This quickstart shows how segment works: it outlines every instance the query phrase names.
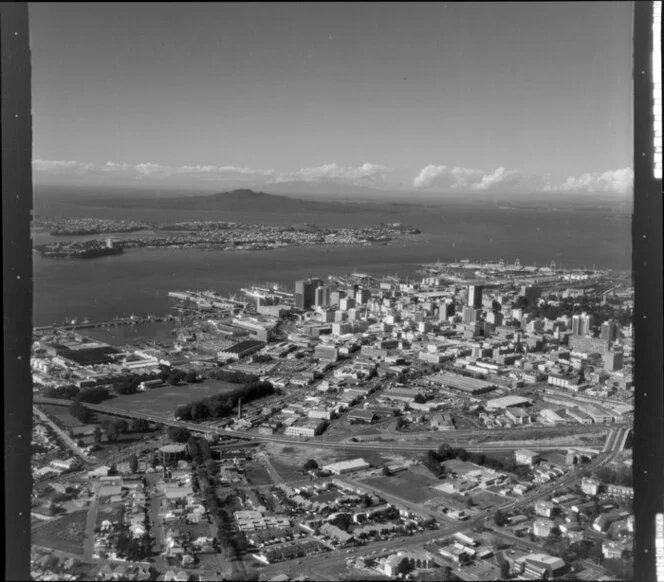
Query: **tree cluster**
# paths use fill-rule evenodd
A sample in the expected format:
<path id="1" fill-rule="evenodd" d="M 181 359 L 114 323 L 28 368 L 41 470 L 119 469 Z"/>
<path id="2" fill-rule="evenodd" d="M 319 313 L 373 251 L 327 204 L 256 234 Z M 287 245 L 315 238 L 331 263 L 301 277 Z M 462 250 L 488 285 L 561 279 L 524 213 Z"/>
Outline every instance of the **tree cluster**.
<path id="1" fill-rule="evenodd" d="M 116 548 L 118 555 L 126 558 L 131 561 L 141 561 L 152 554 L 151 546 L 152 542 L 150 536 L 146 533 L 138 539 L 134 539 L 128 532 L 127 526 L 123 526 L 116 541 Z"/>
<path id="2" fill-rule="evenodd" d="M 81 390 L 73 399 L 75 401 L 85 403 L 98 404 L 112 397 L 111 396 L 108 389 L 104 387 L 92 387 Z"/>
<path id="3" fill-rule="evenodd" d="M 303 466 L 303 470 L 307 472 L 312 471 L 313 471 L 319 468 L 319 465 L 317 461 L 312 459 L 310 459 L 305 462 Z"/>
<path id="4" fill-rule="evenodd" d="M 441 458 L 435 451 L 429 450 L 426 454 L 423 463 L 431 472 L 439 478 L 444 478 L 446 474 L 445 467 L 441 463 Z"/>
<path id="5" fill-rule="evenodd" d="M 339 513 L 328 523 L 334 525 L 340 529 L 347 532 L 349 531 L 353 523 L 352 516 L 347 513 Z"/>
<path id="6" fill-rule="evenodd" d="M 144 381 L 155 379 L 155 374 L 130 374 L 112 383 L 112 388 L 116 393 L 121 395 L 128 394 L 133 394 L 137 392 L 139 384 Z"/>
<path id="7" fill-rule="evenodd" d="M 49 387 L 45 389 L 42 393 L 44 397 L 48 398 L 61 399 L 72 399 L 77 396 L 80 391 L 79 388 L 73 385 L 67 385 L 65 386 L 53 387 Z"/>
<path id="8" fill-rule="evenodd" d="M 207 373 L 210 378 L 236 384 L 247 384 L 258 380 L 257 376 L 235 371 L 219 368 L 211 371 Z"/>
<path id="9" fill-rule="evenodd" d="M 176 442 L 182 443 L 187 442 L 191 434 L 189 430 L 185 428 L 181 427 L 169 427 L 167 430 L 167 434 L 170 439 Z"/>
<path id="10" fill-rule="evenodd" d="M 608 484 L 626 486 L 633 486 L 633 474 L 632 470 L 624 466 L 618 467 L 607 467 L 599 468 L 595 475 L 602 481 Z"/>
<path id="11" fill-rule="evenodd" d="M 503 527 L 507 522 L 507 516 L 499 509 L 495 512 L 494 517 L 494 523 L 499 527 Z"/>
<path id="12" fill-rule="evenodd" d="M 217 418 L 224 417 L 231 414 L 241 398 L 243 403 L 247 403 L 252 401 L 275 393 L 274 387 L 268 382 L 263 382 L 255 380 L 242 387 L 237 388 L 233 392 L 210 397 L 181 406 L 175 411 L 175 417 L 184 420 L 199 420 L 209 418 Z"/>

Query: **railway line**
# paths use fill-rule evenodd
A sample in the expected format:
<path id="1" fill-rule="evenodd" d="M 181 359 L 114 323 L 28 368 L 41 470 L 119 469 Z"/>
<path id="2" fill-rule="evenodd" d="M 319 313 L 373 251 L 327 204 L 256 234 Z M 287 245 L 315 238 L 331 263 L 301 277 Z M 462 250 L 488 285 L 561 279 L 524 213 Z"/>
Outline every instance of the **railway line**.
<path id="1" fill-rule="evenodd" d="M 557 450 L 568 446 L 563 444 L 533 444 L 531 439 L 513 440 L 509 442 L 463 443 L 477 436 L 477 432 L 472 430 L 458 431 L 451 433 L 433 433 L 427 442 L 387 440 L 362 442 L 342 441 L 315 437 L 307 439 L 277 435 L 264 435 L 226 429 L 190 422 L 179 421 L 161 416 L 121 409 L 101 404 L 82 403 L 86 408 L 92 411 L 104 414 L 133 419 L 144 419 L 150 422 L 170 427 L 184 428 L 195 434 L 223 437 L 254 442 L 265 442 L 278 444 L 349 450 L 368 450 L 398 452 L 424 452 L 436 448 L 444 442 L 453 442 L 456 446 L 463 445 L 470 452 L 499 452 L 513 450 L 523 447 L 538 451 Z M 584 424 L 572 429 L 582 432 L 606 431 L 606 425 L 597 425 L 592 429 Z M 66 405 L 71 401 L 53 399 L 45 399 L 37 397 L 34 401 L 51 404 Z M 543 433 L 556 432 L 556 427 L 542 427 L 537 430 Z M 491 436 L 498 438 L 503 431 L 497 432 Z M 514 431 L 507 431 L 511 436 L 515 436 Z M 608 446 L 614 446 L 612 441 Z"/>

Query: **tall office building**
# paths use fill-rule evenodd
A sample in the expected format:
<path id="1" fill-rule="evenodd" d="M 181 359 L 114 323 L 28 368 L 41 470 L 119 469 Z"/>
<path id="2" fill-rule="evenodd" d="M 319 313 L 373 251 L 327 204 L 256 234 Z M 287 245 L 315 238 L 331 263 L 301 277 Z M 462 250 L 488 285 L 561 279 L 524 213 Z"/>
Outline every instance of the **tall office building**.
<path id="1" fill-rule="evenodd" d="M 335 290 L 330 293 L 330 305 L 339 305 L 340 299 L 346 295 L 345 291 L 341 290 Z"/>
<path id="2" fill-rule="evenodd" d="M 496 310 L 494 311 L 490 311 L 487 315 L 487 321 L 492 324 L 496 326 L 502 326 L 503 322 L 503 315 L 501 311 Z"/>
<path id="3" fill-rule="evenodd" d="M 600 334 L 601 339 L 610 343 L 613 343 L 619 337 L 620 331 L 619 324 L 614 320 L 610 319 L 602 324 Z"/>
<path id="4" fill-rule="evenodd" d="M 311 308 L 315 303 L 316 294 L 316 289 L 324 285 L 323 280 L 316 278 L 310 278 L 305 280 L 297 280 L 295 283 L 295 307 L 306 310 Z"/>
<path id="5" fill-rule="evenodd" d="M 475 308 L 482 308 L 482 301 L 483 287 L 475 285 L 468 285 L 468 296 L 467 301 L 468 307 Z"/>
<path id="6" fill-rule="evenodd" d="M 371 292 L 367 289 L 363 288 L 359 288 L 355 294 L 355 300 L 358 305 L 365 305 L 371 296 Z"/>
<path id="7" fill-rule="evenodd" d="M 347 297 L 342 297 L 339 302 L 339 308 L 344 311 L 353 308 L 355 305 L 355 301 L 353 297 L 351 297 L 345 296 Z"/>
<path id="8" fill-rule="evenodd" d="M 576 336 L 583 336 L 587 335 L 590 331 L 591 321 L 591 316 L 585 313 L 574 315 L 572 318 L 572 334 Z"/>
<path id="9" fill-rule="evenodd" d="M 454 315 L 455 309 L 453 302 L 449 300 L 443 300 L 439 305 L 439 321 L 446 321 L 450 317 Z"/>
<path id="10" fill-rule="evenodd" d="M 475 308 L 469 307 L 468 306 L 463 308 L 462 314 L 463 318 L 463 324 L 473 324 L 478 322 L 479 318 L 480 310 Z"/>
<path id="11" fill-rule="evenodd" d="M 315 306 L 320 307 L 327 307 L 330 303 L 330 289 L 325 285 L 315 288 Z"/>
<path id="12" fill-rule="evenodd" d="M 604 355 L 604 360 L 605 370 L 609 372 L 617 371 L 623 368 L 624 362 L 624 354 L 621 348 L 617 350 L 611 350 L 607 351 Z"/>

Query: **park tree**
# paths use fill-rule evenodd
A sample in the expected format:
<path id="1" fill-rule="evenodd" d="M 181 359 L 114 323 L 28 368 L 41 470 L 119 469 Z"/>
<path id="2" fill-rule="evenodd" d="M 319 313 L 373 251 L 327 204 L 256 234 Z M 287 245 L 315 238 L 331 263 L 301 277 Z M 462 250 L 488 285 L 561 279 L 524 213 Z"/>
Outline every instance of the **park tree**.
<path id="1" fill-rule="evenodd" d="M 114 422 L 117 428 L 117 430 L 119 434 L 123 434 L 127 433 L 129 429 L 129 425 L 127 421 L 123 419 L 119 419 Z"/>
<path id="2" fill-rule="evenodd" d="M 102 434 L 100 429 L 99 426 L 96 426 L 93 433 L 94 444 L 98 446 L 101 442 Z"/>
<path id="3" fill-rule="evenodd" d="M 219 472 L 219 468 L 217 463 L 212 459 L 209 459 L 205 461 L 205 467 L 209 476 L 214 476 L 218 474 Z"/>
<path id="4" fill-rule="evenodd" d="M 106 420 L 101 424 L 104 426 L 108 440 L 111 442 L 117 441 L 119 435 L 118 426 L 115 422 Z"/>
<path id="5" fill-rule="evenodd" d="M 213 454 L 209 444 L 206 438 L 198 438 L 198 444 L 199 448 L 201 457 L 203 461 L 206 461 L 213 458 Z"/>
<path id="6" fill-rule="evenodd" d="M 319 468 L 319 465 L 317 461 L 312 459 L 310 459 L 305 462 L 303 466 L 303 470 L 307 472 L 312 471 L 313 471 Z"/>
<path id="7" fill-rule="evenodd" d="M 502 527 L 506 524 L 507 520 L 507 518 L 503 512 L 499 509 L 495 512 L 494 517 L 494 522 L 497 526 Z"/>
<path id="8" fill-rule="evenodd" d="M 176 410 L 173 416 L 177 419 L 187 420 L 191 420 L 192 416 L 191 415 L 191 405 L 180 405 Z"/>
<path id="9" fill-rule="evenodd" d="M 397 567 L 397 571 L 400 575 L 404 576 L 409 573 L 412 569 L 411 565 L 408 559 L 404 557 L 399 563 Z"/>
<path id="10" fill-rule="evenodd" d="M 190 406 L 191 412 L 191 419 L 195 420 L 207 418 L 209 414 L 208 410 L 205 404 L 201 402 L 195 402 Z"/>
<path id="11" fill-rule="evenodd" d="M 187 442 L 187 450 L 190 457 L 193 458 L 200 456 L 200 451 L 198 443 L 198 439 L 192 435 L 189 435 Z"/>
<path id="12" fill-rule="evenodd" d="M 135 419 L 132 423 L 132 430 L 135 432 L 147 432 L 149 429 L 149 422 L 145 419 Z"/>
<path id="13" fill-rule="evenodd" d="M 176 442 L 183 443 L 187 442 L 190 436 L 190 431 L 185 428 L 181 427 L 168 427 L 167 434 L 170 439 Z"/>
<path id="14" fill-rule="evenodd" d="M 346 513 L 340 513 L 333 518 L 335 519 L 330 520 L 330 523 L 345 531 L 349 531 L 348 530 L 352 524 L 352 518 L 350 514 Z"/>

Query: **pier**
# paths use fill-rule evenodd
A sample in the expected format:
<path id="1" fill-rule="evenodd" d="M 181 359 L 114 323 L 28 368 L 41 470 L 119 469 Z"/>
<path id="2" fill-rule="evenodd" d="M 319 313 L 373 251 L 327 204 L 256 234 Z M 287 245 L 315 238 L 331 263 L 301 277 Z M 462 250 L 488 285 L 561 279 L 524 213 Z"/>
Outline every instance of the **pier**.
<path id="1" fill-rule="evenodd" d="M 150 315 L 143 317 L 136 317 L 118 318 L 106 321 L 86 321 L 79 323 L 73 323 L 55 324 L 48 326 L 34 327 L 35 333 L 46 333 L 56 331 L 71 331 L 80 329 L 103 328 L 121 326 L 146 324 L 149 323 L 160 323 L 170 321 L 174 321 L 175 318 L 171 315 L 163 316 L 155 316 Z"/>

